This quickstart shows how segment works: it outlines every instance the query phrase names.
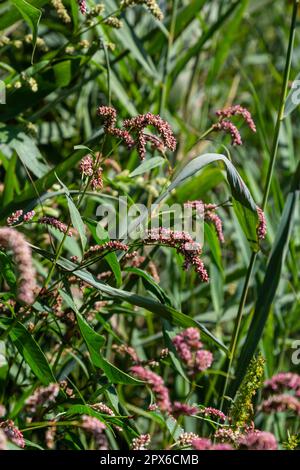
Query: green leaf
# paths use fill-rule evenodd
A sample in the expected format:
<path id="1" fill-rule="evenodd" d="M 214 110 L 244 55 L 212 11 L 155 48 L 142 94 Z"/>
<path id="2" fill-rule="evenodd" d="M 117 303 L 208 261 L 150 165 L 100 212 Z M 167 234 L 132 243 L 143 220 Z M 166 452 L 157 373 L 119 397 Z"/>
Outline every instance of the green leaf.
<path id="1" fill-rule="evenodd" d="M 52 69 L 54 74 L 55 80 L 57 87 L 61 88 L 65 87 L 69 85 L 73 77 L 73 70 L 74 64 L 73 60 L 67 60 L 58 63 L 53 66 Z"/>
<path id="2" fill-rule="evenodd" d="M 122 420 L 119 419 L 106 414 L 99 413 L 88 405 L 77 404 L 72 406 L 67 410 L 67 411 L 65 416 L 68 417 L 76 415 L 87 415 L 95 417 L 105 424 L 109 426 L 109 428 L 111 424 L 115 424 L 121 426 L 122 426 Z"/>
<path id="3" fill-rule="evenodd" d="M 171 300 L 161 287 L 160 287 L 158 283 L 156 283 L 149 273 L 148 273 L 141 269 L 133 267 L 127 267 L 126 271 L 134 274 L 142 278 L 142 281 L 145 288 L 146 289 L 154 294 L 159 301 L 166 304 L 171 304 Z"/>
<path id="4" fill-rule="evenodd" d="M 141 163 L 134 171 L 130 173 L 129 177 L 134 177 L 140 175 L 149 171 L 154 168 L 162 166 L 166 161 L 163 157 L 157 156 L 152 158 Z"/>
<path id="5" fill-rule="evenodd" d="M 100 351 L 105 342 L 105 338 L 93 330 L 83 318 L 70 296 L 62 290 L 60 292 L 63 298 L 74 311 L 77 319 L 80 331 L 90 354 L 91 360 L 95 367 L 102 369 L 104 373 L 111 383 L 132 384 L 139 384 L 140 382 L 119 369 L 112 364 L 103 357 Z"/>
<path id="6" fill-rule="evenodd" d="M 1 269 L 0 273 L 11 288 L 15 288 L 16 284 L 16 277 L 14 271 L 13 271 L 11 263 L 8 256 L 4 253 L 0 252 L 0 269 Z"/>
<path id="7" fill-rule="evenodd" d="M 39 178 L 45 175 L 49 170 L 49 166 L 42 162 L 43 158 L 40 152 L 33 139 L 22 132 L 20 132 L 9 142 L 9 146 L 14 149 L 25 167 L 27 167 L 35 176 Z"/>
<path id="8" fill-rule="evenodd" d="M 256 350 L 264 330 L 272 304 L 274 300 L 281 276 L 289 246 L 292 231 L 297 215 L 297 210 L 299 198 L 300 164 L 299 164 L 294 177 L 291 190 L 288 195 L 286 201 L 279 225 L 274 244 L 269 259 L 263 283 L 260 288 L 252 320 L 249 328 L 248 333 L 237 363 L 236 378 L 230 389 L 230 396 L 233 397 L 241 382 L 246 372 L 248 366 Z"/>
<path id="9" fill-rule="evenodd" d="M 74 27 L 74 31 L 77 31 L 78 27 L 79 19 L 79 14 L 78 1 L 76 0 L 70 0 L 71 12 Z"/>
<path id="10" fill-rule="evenodd" d="M 238 200 L 232 199 L 232 203 L 235 214 L 244 233 L 253 251 L 255 251 L 258 249 L 257 234 L 257 223 L 258 221 L 257 212 L 249 209 L 249 208 L 242 204 Z"/>
<path id="11" fill-rule="evenodd" d="M 16 168 L 17 156 L 15 152 L 14 152 L 10 159 L 8 163 L 8 166 L 6 170 L 4 182 L 4 188 L 2 201 L 3 205 L 5 205 L 9 203 L 13 200 L 14 193 L 16 185 Z"/>
<path id="12" fill-rule="evenodd" d="M 95 332 L 87 323 L 79 312 L 76 312 L 76 315 L 80 331 L 88 347 L 91 357 L 91 359 L 94 364 L 99 366 L 97 362 L 100 351 L 103 346 L 105 342 L 105 338 L 101 335 Z"/>
<path id="13" fill-rule="evenodd" d="M 87 239 L 85 233 L 85 226 L 82 219 L 80 214 L 72 199 L 70 195 L 67 195 L 67 201 L 71 219 L 73 227 L 78 231 L 80 238 L 83 252 L 85 250 L 86 242 L 87 244 Z"/>
<path id="14" fill-rule="evenodd" d="M 5 12 L 5 14 L 0 17 L 0 29 L 1 31 L 7 28 L 22 18 L 22 16 L 19 10 L 14 7 Z M 34 6 L 37 8 L 41 8 L 48 3 L 49 0 L 30 0 L 29 3 L 33 3 L 34 1 Z"/>
<path id="15" fill-rule="evenodd" d="M 32 30 L 33 42 L 32 63 L 35 50 L 39 22 L 42 14 L 40 10 L 24 0 L 11 0 L 16 7 L 19 11 L 24 19 Z"/>
<path id="16" fill-rule="evenodd" d="M 11 319 L 0 320 L 7 326 L 9 331 L 9 336 L 12 341 L 25 361 L 29 366 L 34 375 L 40 380 L 42 384 L 47 385 L 56 381 L 50 366 L 44 354 L 38 344 L 27 330 L 21 323 Z"/>
<path id="17" fill-rule="evenodd" d="M 6 346 L 4 341 L 0 341 L 0 380 L 6 379 L 5 378 L 6 376 L 9 368 L 6 357 Z"/>
<path id="18" fill-rule="evenodd" d="M 84 145 L 81 144 L 79 145 L 74 146 L 74 150 L 85 150 L 93 154 L 94 153 L 93 150 L 88 147 Z"/>
<path id="19" fill-rule="evenodd" d="M 175 441 L 177 441 L 181 434 L 182 434 L 185 432 L 183 428 L 180 426 L 175 418 L 171 416 L 169 416 L 165 421 L 166 426 L 170 434 L 174 440 Z"/>

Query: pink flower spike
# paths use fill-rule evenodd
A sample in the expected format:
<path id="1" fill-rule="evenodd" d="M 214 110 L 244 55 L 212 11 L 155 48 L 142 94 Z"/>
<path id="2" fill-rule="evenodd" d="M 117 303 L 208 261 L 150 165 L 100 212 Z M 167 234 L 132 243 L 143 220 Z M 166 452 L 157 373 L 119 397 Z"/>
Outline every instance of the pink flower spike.
<path id="1" fill-rule="evenodd" d="M 11 226 L 19 222 L 23 214 L 23 210 L 17 210 L 17 211 L 12 213 L 7 219 L 7 225 Z"/>
<path id="2" fill-rule="evenodd" d="M 267 232 L 267 226 L 264 211 L 263 213 L 262 209 L 257 206 L 257 211 L 259 222 L 257 229 L 257 236 L 259 240 L 261 240 L 265 239 Z"/>
<path id="3" fill-rule="evenodd" d="M 264 383 L 264 390 L 267 392 L 279 392 L 284 389 L 293 390 L 297 393 L 300 389 L 300 375 L 295 373 L 287 372 L 289 373 L 282 372 L 275 375 Z"/>
<path id="4" fill-rule="evenodd" d="M 41 224 L 49 225 L 63 233 L 66 234 L 71 237 L 73 234 L 71 230 L 69 228 L 69 231 L 67 225 L 62 222 L 54 217 L 47 216 L 43 216 L 37 221 Z"/>
<path id="5" fill-rule="evenodd" d="M 191 443 L 192 447 L 196 450 L 202 451 L 205 450 L 209 450 L 212 444 L 210 440 L 211 439 L 205 438 L 194 438 Z"/>
<path id="6" fill-rule="evenodd" d="M 92 155 L 86 155 L 81 161 L 79 165 L 80 171 L 83 177 L 84 176 L 92 176 L 93 174 L 93 160 L 91 156 Z"/>
<path id="7" fill-rule="evenodd" d="M 0 229 L 0 244 L 4 249 L 8 249 L 12 251 L 12 255 L 18 272 L 18 278 L 17 299 L 29 305 L 33 303 L 35 298 L 34 293 L 36 285 L 35 276 L 35 271 L 33 267 L 31 250 L 23 234 L 12 228 L 4 227 Z"/>
<path id="8" fill-rule="evenodd" d="M 202 414 L 204 414 L 204 416 L 208 417 L 225 422 L 227 418 L 225 414 L 221 411 L 217 409 L 211 407 L 207 407 L 200 410 L 198 411 Z"/>
<path id="9" fill-rule="evenodd" d="M 151 434 L 141 434 L 140 436 L 133 439 L 132 442 L 132 450 L 146 450 L 146 449 L 150 443 L 151 440 L 150 435 Z"/>
<path id="10" fill-rule="evenodd" d="M 192 416 L 198 413 L 199 409 L 195 406 L 190 405 L 185 403 L 181 403 L 177 401 L 175 403 L 174 401 L 172 412 L 173 416 L 176 418 L 183 415 L 190 416 Z"/>
<path id="11" fill-rule="evenodd" d="M 18 210 L 10 215 L 7 219 L 7 225 L 11 226 L 22 222 L 22 221 L 27 222 L 33 218 L 35 214 L 35 211 L 33 210 L 28 212 L 24 214 L 23 210 Z"/>
<path id="12" fill-rule="evenodd" d="M 273 434 L 266 432 L 254 430 L 241 437 L 238 441 L 239 446 L 241 449 L 254 450 L 277 450 L 277 442 Z"/>
<path id="13" fill-rule="evenodd" d="M 259 410 L 267 414 L 282 412 L 291 411 L 295 413 L 296 415 L 300 416 L 300 400 L 293 395 L 285 394 L 281 394 L 277 395 L 274 395 L 263 401 L 259 408 Z"/>
<path id="14" fill-rule="evenodd" d="M 237 128 L 232 122 L 224 120 L 222 120 L 212 126 L 214 131 L 224 131 L 225 133 L 229 133 L 231 136 L 232 141 L 232 145 L 236 145 L 238 146 L 243 144 L 240 133 L 239 132 Z"/>
<path id="15" fill-rule="evenodd" d="M 158 115 L 155 115 L 149 112 L 143 115 L 139 115 L 135 117 L 130 119 L 126 119 L 123 124 L 124 128 L 128 129 L 129 131 L 137 134 L 137 140 L 136 142 L 138 150 L 139 155 L 142 161 L 145 157 L 146 151 L 146 143 L 149 142 L 156 148 L 162 150 L 167 147 L 170 151 L 175 151 L 177 143 L 170 125 Z M 153 126 L 158 132 L 161 138 L 162 139 L 158 139 L 157 137 L 144 133 L 144 129 L 149 126 Z"/>
<path id="16" fill-rule="evenodd" d="M 239 105 L 235 105 L 229 107 L 222 110 L 217 110 L 216 115 L 222 119 L 226 118 L 230 118 L 230 117 L 239 115 L 242 116 L 249 128 L 255 133 L 256 131 L 256 127 L 251 115 L 251 113 L 245 108 Z"/>
<path id="17" fill-rule="evenodd" d="M 192 374 L 203 371 L 210 367 L 213 361 L 213 356 L 211 352 L 206 350 L 202 349 L 203 345 L 200 341 L 200 333 L 196 328 L 190 327 L 174 337 L 173 342 L 178 354 L 189 370 L 189 373 Z"/>
<path id="18" fill-rule="evenodd" d="M 157 374 L 139 365 L 131 366 L 131 373 L 138 378 L 143 381 L 147 382 L 152 390 L 156 397 L 156 401 L 158 406 L 161 411 L 171 412 L 171 404 L 168 390 L 164 383 L 163 379 Z"/>
<path id="19" fill-rule="evenodd" d="M 25 441 L 22 432 L 15 426 L 13 421 L 11 420 L 8 420 L 0 422 L 0 428 L 4 433 L 7 439 L 8 439 L 13 442 L 13 443 L 19 447 L 24 448 L 25 446 Z"/>
<path id="20" fill-rule="evenodd" d="M 86 0 L 78 0 L 78 4 L 80 9 L 80 12 L 84 15 L 86 14 L 87 10 Z"/>
<path id="21" fill-rule="evenodd" d="M 29 413 L 33 414 L 37 412 L 40 407 L 47 407 L 51 404 L 54 403 L 59 392 L 59 384 L 53 383 L 46 387 L 41 387 L 37 388 L 33 395 L 29 396 L 25 403 L 26 409 Z"/>
<path id="22" fill-rule="evenodd" d="M 35 214 L 35 211 L 33 210 L 31 211 L 30 211 L 24 214 L 23 218 L 24 222 L 27 222 L 33 218 Z"/>

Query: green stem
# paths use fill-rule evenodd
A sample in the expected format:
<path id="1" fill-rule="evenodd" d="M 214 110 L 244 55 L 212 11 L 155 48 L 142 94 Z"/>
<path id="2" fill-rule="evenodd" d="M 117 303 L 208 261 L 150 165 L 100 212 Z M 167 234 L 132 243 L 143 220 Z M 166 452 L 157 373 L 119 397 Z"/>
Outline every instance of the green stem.
<path id="1" fill-rule="evenodd" d="M 278 151 L 279 137 L 281 127 L 281 123 L 284 117 L 284 111 L 288 88 L 295 35 L 297 11 L 299 0 L 294 0 L 293 10 L 291 22 L 288 47 L 282 87 L 279 108 L 275 127 L 271 154 L 264 191 L 262 206 L 262 210 L 264 210 L 268 201 L 275 164 Z M 230 348 L 229 362 L 227 370 L 227 376 L 224 387 L 221 402 L 221 409 L 223 409 L 224 402 L 227 391 L 229 379 L 229 376 L 237 348 L 240 330 L 244 308 L 247 298 L 251 279 L 257 256 L 257 252 L 252 252 L 252 253 L 245 280 L 242 294 L 239 305 L 237 316 L 235 322 Z"/>

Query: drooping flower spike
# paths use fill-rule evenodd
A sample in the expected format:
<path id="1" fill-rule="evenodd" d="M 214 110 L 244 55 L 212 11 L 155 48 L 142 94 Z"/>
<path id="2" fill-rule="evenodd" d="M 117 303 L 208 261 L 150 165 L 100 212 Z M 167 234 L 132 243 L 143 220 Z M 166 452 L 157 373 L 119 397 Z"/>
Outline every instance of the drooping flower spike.
<path id="1" fill-rule="evenodd" d="M 232 141 L 232 145 L 242 145 L 242 139 L 238 129 L 231 121 L 230 118 L 234 116 L 242 116 L 245 122 L 252 132 L 256 133 L 256 127 L 250 112 L 245 108 L 239 105 L 235 105 L 224 109 L 219 110 L 215 113 L 219 118 L 219 122 L 212 126 L 213 130 L 218 131 L 223 131 L 230 134 Z"/>
<path id="2" fill-rule="evenodd" d="M 152 371 L 147 369 L 140 365 L 135 365 L 130 368 L 132 374 L 139 379 L 148 383 L 155 396 L 158 407 L 161 411 L 169 412 L 170 414 L 172 408 L 168 390 L 164 383 L 162 377 Z"/>
<path id="3" fill-rule="evenodd" d="M 46 216 L 42 216 L 38 221 L 38 223 L 48 225 L 58 230 L 62 233 L 66 234 L 71 237 L 73 236 L 73 233 L 71 229 L 68 229 L 67 225 L 62 222 L 58 219 L 54 217 Z"/>
<path id="4" fill-rule="evenodd" d="M 144 244 L 155 244 L 164 245 L 172 248 L 176 248 L 177 252 L 184 256 L 184 269 L 188 269 L 191 264 L 202 282 L 208 282 L 209 278 L 203 262 L 200 257 L 202 251 L 200 245 L 194 241 L 190 235 L 186 233 L 163 228 L 148 230 L 146 238 L 143 239 Z"/>
<path id="5" fill-rule="evenodd" d="M 36 285 L 35 276 L 35 271 L 33 267 L 31 250 L 23 234 L 12 228 L 8 227 L 0 228 L 0 248 L 11 250 L 13 259 L 18 273 L 18 277 L 17 281 L 18 285 L 17 290 L 17 299 L 26 304 L 31 305 L 34 301 L 35 296 L 34 295 Z"/>
<path id="6" fill-rule="evenodd" d="M 114 108 L 106 106 L 100 106 L 96 113 L 104 119 L 104 129 L 106 133 L 121 139 L 129 149 L 136 146 L 141 160 L 145 159 L 146 151 L 146 145 L 149 141 L 152 147 L 162 151 L 166 148 L 174 152 L 176 148 L 176 140 L 170 125 L 158 115 L 148 113 L 124 120 L 122 129 L 116 127 L 117 113 Z M 144 131 L 148 126 L 154 127 L 158 132 L 160 137 L 149 134 Z M 134 137 L 130 135 L 134 133 Z"/>

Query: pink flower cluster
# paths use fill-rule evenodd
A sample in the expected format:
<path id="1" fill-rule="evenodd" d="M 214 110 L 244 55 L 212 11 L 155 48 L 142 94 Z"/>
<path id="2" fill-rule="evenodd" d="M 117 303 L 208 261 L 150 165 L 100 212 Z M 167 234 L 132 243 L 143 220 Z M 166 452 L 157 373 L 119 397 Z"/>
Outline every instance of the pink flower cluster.
<path id="1" fill-rule="evenodd" d="M 173 405 L 172 414 L 175 418 L 176 418 L 183 415 L 190 416 L 192 416 L 198 413 L 198 407 L 190 405 L 186 403 L 181 403 L 177 401 L 175 401 Z"/>
<path id="2" fill-rule="evenodd" d="M 274 395 L 263 401 L 259 408 L 259 410 L 267 414 L 291 411 L 300 416 L 300 402 L 295 396 L 287 394 L 277 394 L 279 395 Z"/>
<path id="3" fill-rule="evenodd" d="M 135 144 L 134 140 L 131 136 L 127 130 L 120 129 L 116 127 L 117 113 L 115 109 L 111 107 L 105 106 L 100 106 L 97 111 L 98 115 L 104 118 L 104 128 L 105 132 L 123 140 L 126 146 L 129 148 L 133 147 Z"/>
<path id="4" fill-rule="evenodd" d="M 49 225 L 50 226 L 71 237 L 73 236 L 72 230 L 68 229 L 67 225 L 62 222 L 58 219 L 54 217 L 47 216 L 43 216 L 37 221 L 41 224 Z"/>
<path id="5" fill-rule="evenodd" d="M 266 222 L 265 215 L 261 208 L 257 207 L 257 212 L 259 221 L 257 229 L 257 236 L 259 240 L 261 240 L 265 239 L 267 232 L 267 226 Z"/>
<path id="6" fill-rule="evenodd" d="M 235 146 L 239 146 L 243 144 L 242 139 L 240 133 L 237 128 L 231 121 L 221 120 L 221 121 L 213 125 L 213 129 L 216 131 L 222 131 L 231 135 L 231 144 Z"/>
<path id="7" fill-rule="evenodd" d="M 137 353 L 133 347 L 123 344 L 121 345 L 113 345 L 113 349 L 117 352 L 122 355 L 128 355 L 134 363 L 139 363 L 140 361 L 138 357 Z"/>
<path id="8" fill-rule="evenodd" d="M 93 174 L 93 157 L 92 159 L 91 155 L 86 155 L 81 161 L 79 165 L 80 171 L 83 176 L 92 176 Z"/>
<path id="9" fill-rule="evenodd" d="M 78 3 L 80 11 L 84 16 L 86 14 L 87 10 L 86 0 L 78 0 Z"/>
<path id="10" fill-rule="evenodd" d="M 18 282 L 17 297 L 20 301 L 30 305 L 34 302 L 34 293 L 36 285 L 35 278 L 35 271 L 32 264 L 32 257 L 31 250 L 23 234 L 12 228 L 4 227 L 0 229 L 0 247 L 7 249 L 12 251 L 12 255 L 18 272 Z"/>
<path id="11" fill-rule="evenodd" d="M 219 442 L 223 443 L 227 443 L 236 444 L 236 443 L 243 433 L 239 430 L 235 430 L 229 427 L 219 427 L 214 434 L 214 438 Z"/>
<path id="12" fill-rule="evenodd" d="M 111 408 L 110 408 L 105 404 L 101 402 L 90 406 L 96 411 L 100 413 L 109 415 L 110 416 L 115 416 L 115 414 Z M 116 425 L 114 425 L 114 428 L 119 431 L 122 431 L 122 428 Z"/>
<path id="13" fill-rule="evenodd" d="M 200 340 L 200 333 L 196 328 L 190 327 L 185 330 L 173 338 L 173 343 L 175 347 L 178 354 L 187 367 L 189 371 L 189 373 L 194 374 L 198 372 L 202 372 L 210 367 L 213 361 L 213 356 L 211 352 L 207 350 L 202 349 L 203 345 Z"/>
<path id="14" fill-rule="evenodd" d="M 141 161 L 145 158 L 147 141 L 155 148 L 163 151 L 166 147 L 172 151 L 176 150 L 176 140 L 169 124 L 158 115 L 150 113 L 143 115 L 139 115 L 133 118 L 124 120 L 122 129 L 116 127 L 117 113 L 114 108 L 105 106 L 100 106 L 97 111 L 98 115 L 104 118 L 104 128 L 106 133 L 113 135 L 124 141 L 129 149 L 136 145 Z M 144 129 L 149 126 L 153 126 L 158 132 L 160 137 L 145 133 Z M 134 133 L 137 138 L 133 138 L 130 133 Z"/>
<path id="15" fill-rule="evenodd" d="M 53 383 L 46 387 L 41 387 L 37 388 L 33 395 L 28 398 L 25 403 L 26 409 L 30 414 L 35 414 L 40 407 L 44 407 L 47 408 L 50 404 L 54 403 L 59 392 L 59 384 Z"/>
<path id="16" fill-rule="evenodd" d="M 131 444 L 132 450 L 146 450 L 147 446 L 149 445 L 151 441 L 150 434 L 143 434 L 137 437 L 132 440 L 132 446 Z"/>
<path id="17" fill-rule="evenodd" d="M 5 434 L 1 428 L 0 431 L 0 451 L 5 450 L 7 450 L 7 439 Z"/>
<path id="18" fill-rule="evenodd" d="M 171 412 L 172 407 L 171 404 L 168 390 L 164 383 L 163 379 L 157 374 L 147 369 L 140 365 L 135 365 L 130 368 L 132 374 L 141 380 L 147 382 L 147 383 L 155 395 L 158 407 L 162 411 Z"/>
<path id="19" fill-rule="evenodd" d="M 8 439 L 13 442 L 13 443 L 19 447 L 24 448 L 25 446 L 25 441 L 22 432 L 15 426 L 13 421 L 11 420 L 8 420 L 0 422 L 0 428 L 4 433 L 7 439 Z"/>
<path id="20" fill-rule="evenodd" d="M 239 132 L 237 128 L 229 119 L 234 116 L 241 116 L 252 131 L 252 132 L 256 132 L 256 127 L 250 112 L 246 109 L 239 105 L 235 105 L 224 109 L 216 111 L 216 115 L 220 118 L 219 122 L 213 125 L 213 130 L 219 131 L 223 131 L 230 134 L 232 139 L 232 145 L 242 145 L 242 140 Z"/>
<path id="21" fill-rule="evenodd" d="M 101 413 L 106 414 L 110 416 L 115 416 L 115 415 L 112 409 L 110 408 L 105 404 L 101 402 L 93 405 L 92 406 L 93 409 Z"/>
<path id="22" fill-rule="evenodd" d="M 191 443 L 191 445 L 194 449 L 199 451 L 208 450 L 216 450 L 221 451 L 226 450 L 224 451 L 230 450 L 234 450 L 232 446 L 230 444 L 222 443 L 217 444 L 213 444 L 211 440 L 207 438 L 203 438 L 197 437 L 197 438 L 193 439 Z"/>
<path id="23" fill-rule="evenodd" d="M 275 437 L 272 433 L 263 431 L 253 430 L 239 438 L 238 443 L 240 449 L 249 450 L 277 450 L 277 442 Z"/>
<path id="24" fill-rule="evenodd" d="M 268 414 L 272 413 L 292 411 L 300 417 L 300 375 L 295 373 L 288 372 L 286 373 L 282 372 L 275 375 L 264 383 L 264 395 L 268 396 L 259 407 L 258 410 Z M 294 394 L 282 393 L 286 390 Z"/>
<path id="25" fill-rule="evenodd" d="M 243 117 L 244 120 L 250 129 L 255 133 L 256 131 L 256 127 L 251 115 L 251 113 L 245 108 L 239 105 L 234 105 L 227 108 L 220 110 L 217 111 L 216 114 L 218 117 L 222 119 L 227 118 L 227 119 L 233 116 L 239 115 Z"/>
<path id="26" fill-rule="evenodd" d="M 225 422 L 227 418 L 227 416 L 221 411 L 217 409 L 211 407 L 208 407 L 201 409 L 198 411 L 206 417 L 209 417 L 220 421 Z"/>
<path id="27" fill-rule="evenodd" d="M 288 373 L 281 372 L 275 375 L 270 379 L 265 381 L 264 386 L 264 391 L 273 393 L 280 392 L 285 389 L 291 390 L 295 391 L 296 396 L 300 396 L 300 375 L 295 373 L 288 372 Z"/>
<path id="28" fill-rule="evenodd" d="M 124 121 L 124 128 L 129 129 L 137 134 L 137 146 L 139 155 L 142 160 L 145 158 L 146 150 L 146 145 L 147 141 L 151 143 L 155 148 L 160 149 L 165 147 L 171 150 L 171 151 L 175 151 L 177 143 L 170 125 L 159 116 L 151 113 L 147 113 L 144 115 L 139 115 L 135 117 Z M 153 136 L 144 133 L 144 129 L 149 126 L 153 126 L 158 132 L 162 140 L 156 138 Z"/>
<path id="29" fill-rule="evenodd" d="M 198 200 L 193 201 L 188 201 L 183 205 L 186 207 L 190 207 L 195 209 L 200 217 L 205 219 L 204 220 L 213 224 L 215 228 L 218 238 L 221 243 L 224 243 L 225 241 L 223 233 L 223 228 L 222 221 L 219 216 L 215 213 L 217 206 L 214 204 L 206 204 L 202 202 L 204 201 Z"/>
<path id="30" fill-rule="evenodd" d="M 126 251 L 129 249 L 128 245 L 118 241 L 108 241 L 101 245 L 95 245 L 89 248 L 89 250 L 85 253 L 84 258 L 87 258 L 95 254 L 102 253 L 107 250 L 109 251 L 118 250 L 122 251 Z"/>
<path id="31" fill-rule="evenodd" d="M 209 279 L 208 274 L 200 257 L 202 251 L 200 245 L 194 241 L 190 235 L 184 232 L 173 231 L 169 229 L 161 228 L 157 229 L 153 229 L 148 231 L 145 239 L 143 240 L 145 244 L 158 244 L 167 246 L 172 248 L 176 248 L 177 252 L 183 255 L 185 259 L 183 267 L 187 270 L 191 264 L 202 282 L 207 282 Z"/>
<path id="32" fill-rule="evenodd" d="M 35 211 L 33 210 L 28 212 L 24 214 L 23 210 L 18 210 L 10 215 L 7 219 L 7 225 L 12 226 L 10 225 L 14 225 L 20 222 L 21 221 L 20 219 L 22 218 L 24 222 L 27 222 L 33 218 L 35 214 Z"/>
<path id="33" fill-rule="evenodd" d="M 192 432 L 184 432 L 179 436 L 178 441 L 179 446 L 187 446 L 191 445 L 192 441 L 200 436 Z"/>
<path id="34" fill-rule="evenodd" d="M 90 182 L 93 190 L 101 190 L 103 187 L 103 179 L 102 175 L 103 171 L 102 167 L 95 168 L 93 160 L 91 156 L 90 155 L 86 155 L 81 161 L 79 166 L 82 176 L 87 176 L 92 178 Z"/>
<path id="35" fill-rule="evenodd" d="M 103 432 L 106 428 L 105 424 L 100 421 L 96 418 L 91 416 L 85 415 L 83 415 L 82 418 L 81 425 L 82 429 L 83 429 L 92 435 L 98 450 L 107 450 L 108 447 L 106 437 L 103 433 Z"/>

